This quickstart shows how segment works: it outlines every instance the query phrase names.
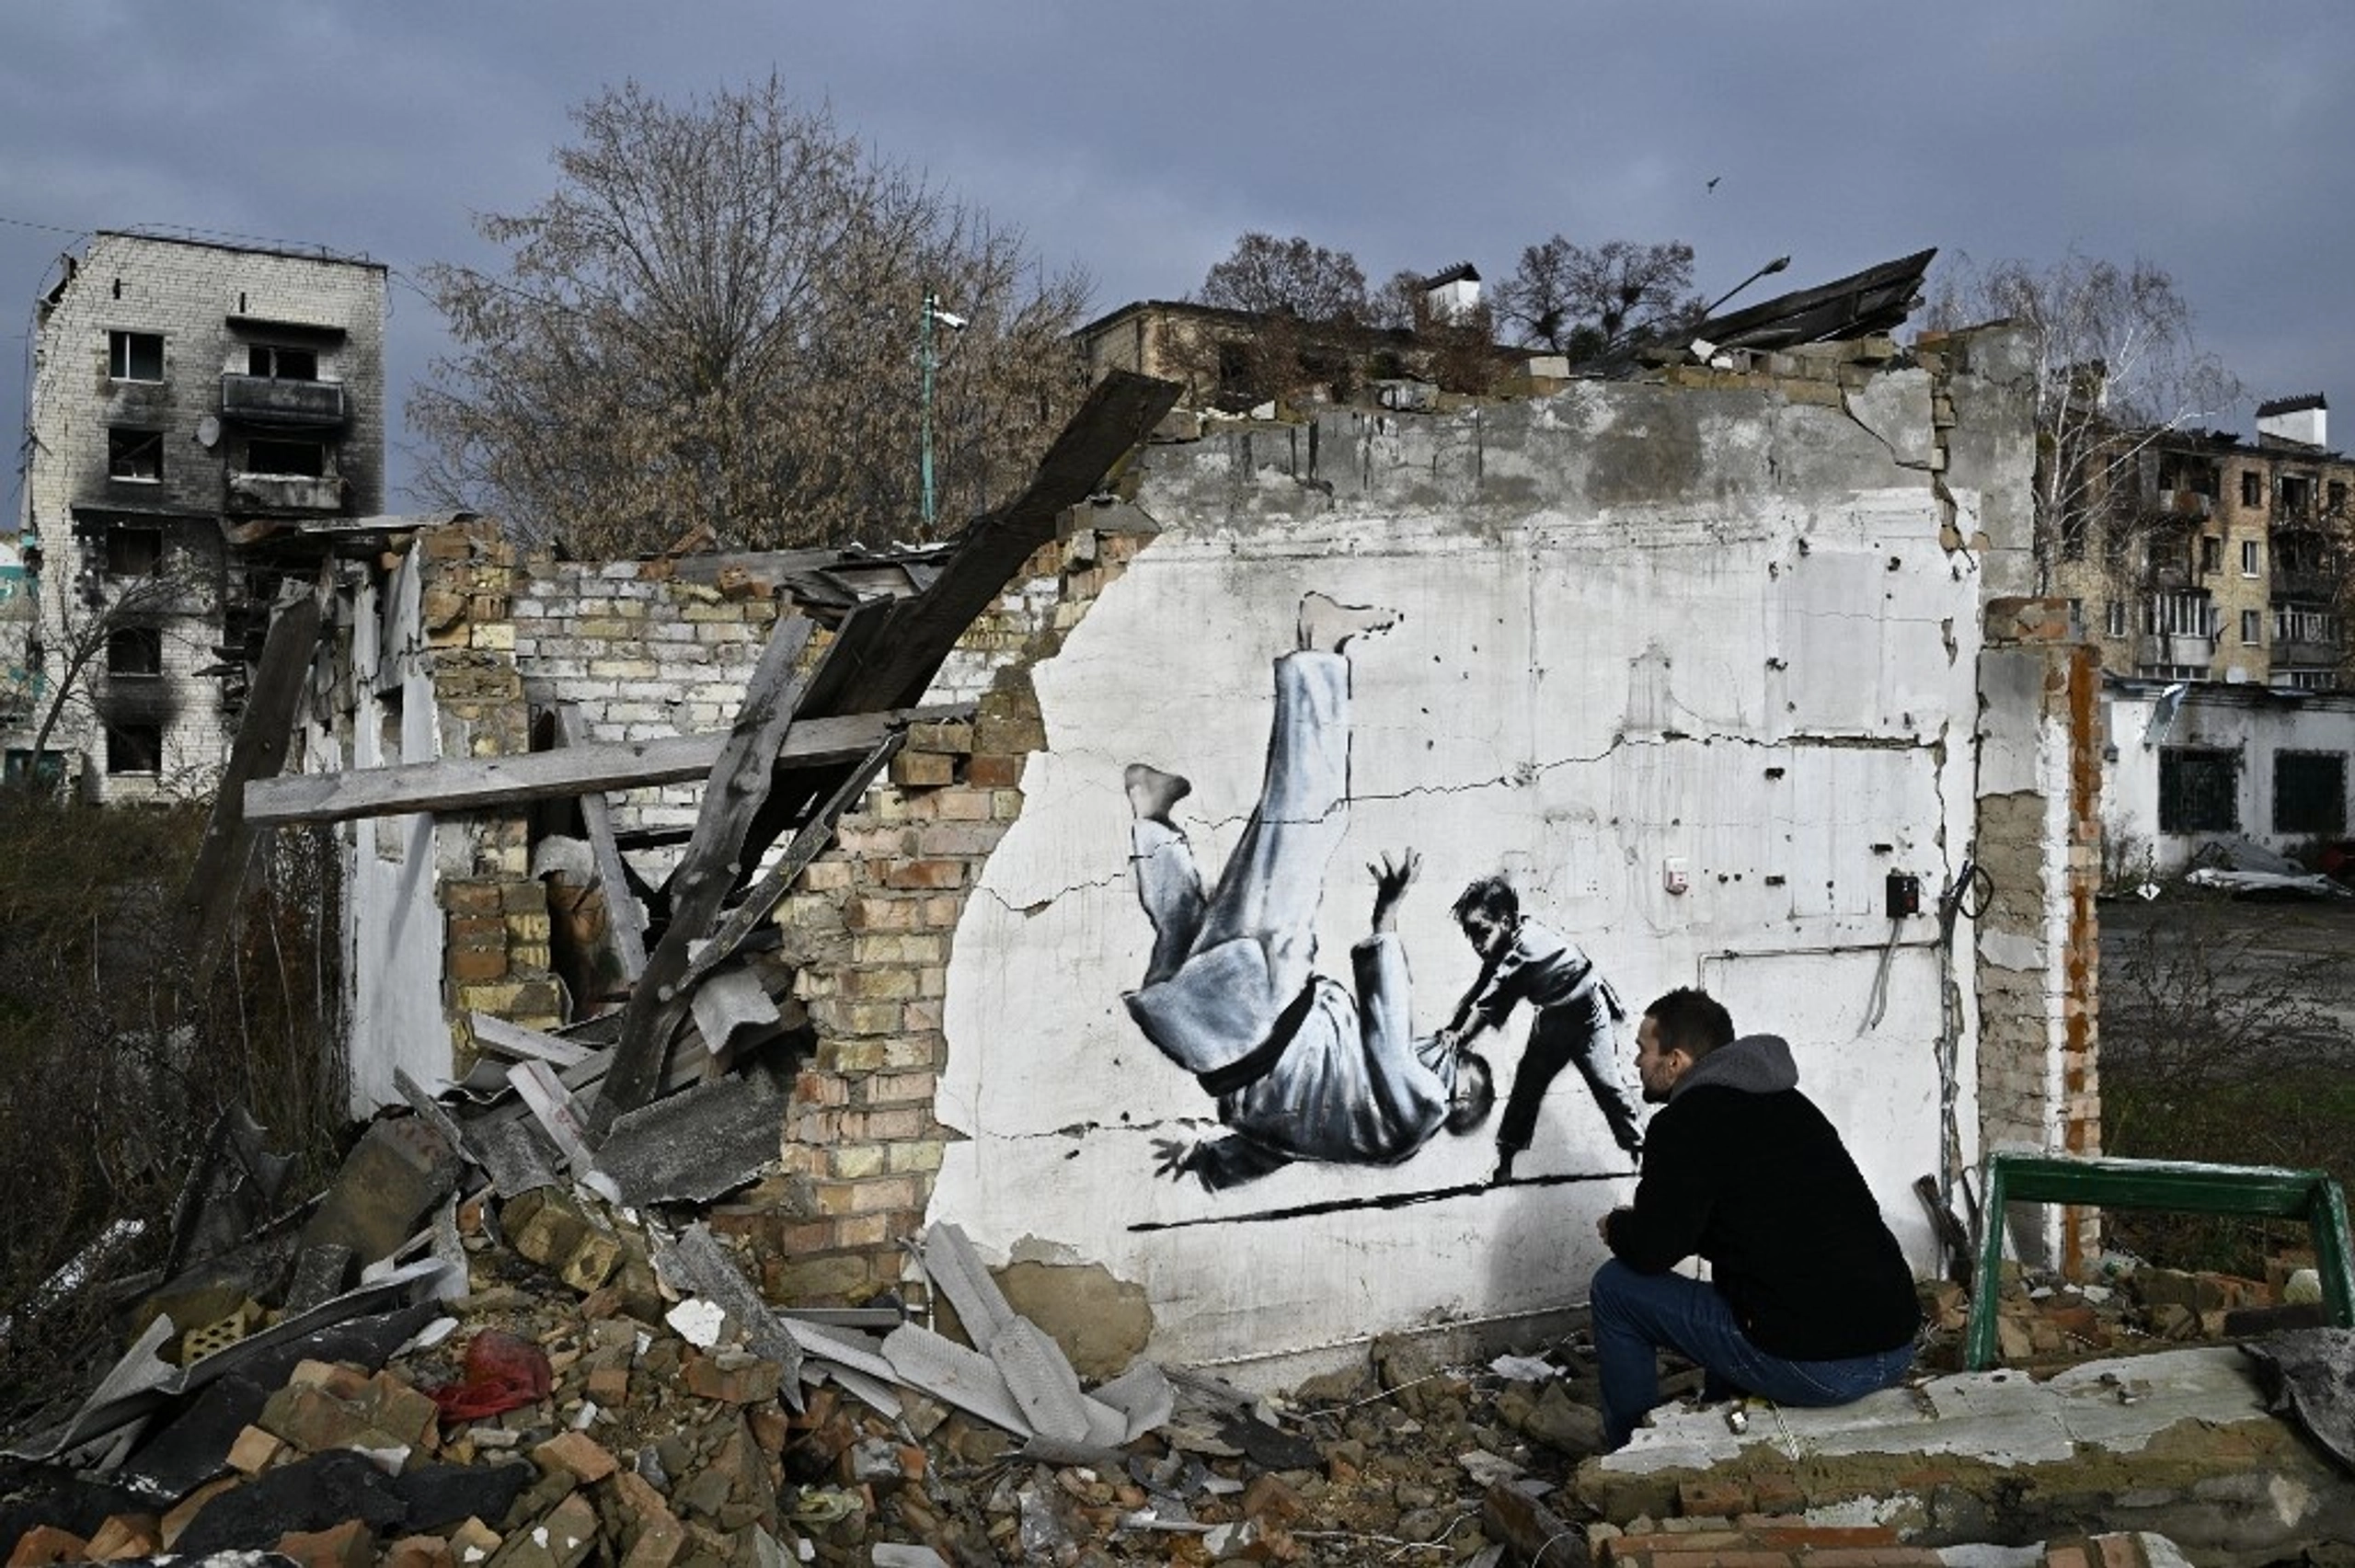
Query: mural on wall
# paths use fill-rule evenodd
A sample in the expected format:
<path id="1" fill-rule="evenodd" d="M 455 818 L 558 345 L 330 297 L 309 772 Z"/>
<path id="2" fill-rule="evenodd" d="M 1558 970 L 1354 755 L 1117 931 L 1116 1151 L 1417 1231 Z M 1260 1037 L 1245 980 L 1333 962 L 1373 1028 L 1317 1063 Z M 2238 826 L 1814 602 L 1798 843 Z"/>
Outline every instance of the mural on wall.
<path id="1" fill-rule="evenodd" d="M 1616 1034 L 1626 1014 L 1619 998 L 1588 956 L 1568 939 L 1521 911 L 1518 896 L 1503 876 L 1488 876 L 1475 880 L 1458 898 L 1452 911 L 1482 963 L 1481 971 L 1441 1036 L 1445 1046 L 1461 1050 L 1486 1030 L 1500 1030 L 1518 1003 L 1526 1001 L 1534 1013 L 1497 1136 L 1498 1158 L 1491 1185 L 1511 1181 L 1513 1162 L 1532 1145 L 1542 1100 L 1563 1068 L 1575 1062 L 1614 1140 L 1632 1160 L 1641 1155 L 1643 1111 Z"/>
<path id="2" fill-rule="evenodd" d="M 1274 660 L 1275 701 L 1260 795 L 1239 841 L 1208 896 L 1189 840 L 1170 813 L 1192 788 L 1185 777 L 1138 761 L 1126 768 L 1134 887 L 1155 933 L 1144 984 L 1123 998 L 1142 1033 L 1212 1096 L 1224 1134 L 1203 1139 L 1155 1139 L 1160 1173 L 1218 1191 L 1248 1183 L 1295 1162 L 1393 1166 L 1410 1159 L 1441 1130 L 1464 1137 L 1488 1122 L 1496 1099 L 1490 1066 L 1470 1045 L 1527 1000 L 1535 1016 L 1498 1138 L 1497 1183 L 1511 1179 L 1513 1157 L 1531 1145 L 1542 1097 L 1563 1067 L 1575 1060 L 1623 1150 L 1640 1149 L 1639 1110 L 1615 1044 L 1618 1001 L 1578 947 L 1520 911 L 1514 892 L 1499 876 L 1476 881 L 1453 911 L 1483 966 L 1446 1027 L 1420 1037 L 1412 1032 L 1410 982 L 1396 907 L 1421 868 L 1416 851 L 1384 855 L 1368 868 L 1375 884 L 1369 933 L 1351 949 L 1354 989 L 1316 971 L 1315 927 L 1331 860 L 1349 827 L 1351 644 L 1396 625 L 1396 613 L 1309 593 L 1300 602 L 1294 649 Z"/>

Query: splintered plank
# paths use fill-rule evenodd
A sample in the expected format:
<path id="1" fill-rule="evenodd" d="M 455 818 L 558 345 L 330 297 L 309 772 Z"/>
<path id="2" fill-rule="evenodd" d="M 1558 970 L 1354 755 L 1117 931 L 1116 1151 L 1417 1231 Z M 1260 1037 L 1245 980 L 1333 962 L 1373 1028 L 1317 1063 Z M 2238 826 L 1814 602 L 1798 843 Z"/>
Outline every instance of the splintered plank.
<path id="1" fill-rule="evenodd" d="M 610 807 L 603 791 L 586 791 L 578 798 L 583 824 L 604 897 L 608 921 L 622 964 L 624 981 L 634 984 L 645 969 L 647 953 L 639 907 L 631 889 L 612 827 Z M 583 722 L 576 704 L 563 703 L 556 707 L 556 729 L 560 745 L 569 750 L 588 743 Z"/>
<path id="2" fill-rule="evenodd" d="M 669 1045 L 687 1012 L 687 997 L 680 982 L 690 964 L 690 943 L 706 935 L 737 881 L 746 833 L 769 789 L 781 748 L 798 728 L 793 719 L 808 682 L 793 679 L 794 667 L 815 630 L 812 622 L 798 615 L 777 623 L 749 681 L 744 701 L 724 747 L 709 769 L 694 835 L 672 881 L 672 917 L 625 1009 L 621 1036 L 589 1118 L 592 1136 L 602 1139 L 618 1115 L 645 1104 L 657 1089 Z"/>
<path id="3" fill-rule="evenodd" d="M 1054 538 L 1059 515 L 1095 494 L 1117 464 L 1152 431 L 1178 398 L 1178 383 L 1115 370 L 1098 383 L 1044 456 L 1029 486 L 1008 504 L 974 521 L 943 563 L 939 578 L 922 594 L 896 602 L 881 656 L 847 686 L 833 707 L 843 712 L 916 701 L 959 637 L 1033 552 Z"/>
<path id="4" fill-rule="evenodd" d="M 526 801 L 706 779 L 730 742 L 730 736 L 706 734 L 633 742 L 607 742 L 502 757 L 455 759 L 391 767 L 253 780 L 244 791 L 246 820 L 256 827 L 336 820 L 419 811 L 463 811 Z M 971 704 L 950 704 L 890 712 L 859 713 L 796 724 L 774 760 L 782 766 L 807 767 L 857 761 L 891 732 L 913 723 L 968 716 Z"/>
<path id="5" fill-rule="evenodd" d="M 298 704 L 318 643 L 322 614 L 316 593 L 307 592 L 277 609 L 266 637 L 258 672 L 248 694 L 227 767 L 217 791 L 196 861 L 179 903 L 181 945 L 201 985 L 208 986 L 249 874 L 258 822 L 243 809 L 247 784 L 271 779 L 283 766 L 293 738 Z"/>

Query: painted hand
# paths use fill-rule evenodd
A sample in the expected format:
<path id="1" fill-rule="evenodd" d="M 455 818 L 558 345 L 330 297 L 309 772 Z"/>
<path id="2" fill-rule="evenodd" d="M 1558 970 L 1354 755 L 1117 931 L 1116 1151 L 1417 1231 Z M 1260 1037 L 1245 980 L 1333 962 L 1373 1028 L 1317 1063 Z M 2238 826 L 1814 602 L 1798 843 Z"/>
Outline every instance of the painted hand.
<path id="1" fill-rule="evenodd" d="M 1368 867 L 1375 881 L 1373 924 L 1377 933 L 1396 930 L 1395 912 L 1396 904 L 1419 871 L 1420 859 L 1418 852 L 1408 847 L 1396 861 L 1386 853 Z"/>
<path id="2" fill-rule="evenodd" d="M 1156 1175 L 1180 1180 L 1190 1174 L 1198 1174 L 1202 1146 L 1199 1141 L 1186 1139 L 1158 1138 L 1153 1139 Z"/>

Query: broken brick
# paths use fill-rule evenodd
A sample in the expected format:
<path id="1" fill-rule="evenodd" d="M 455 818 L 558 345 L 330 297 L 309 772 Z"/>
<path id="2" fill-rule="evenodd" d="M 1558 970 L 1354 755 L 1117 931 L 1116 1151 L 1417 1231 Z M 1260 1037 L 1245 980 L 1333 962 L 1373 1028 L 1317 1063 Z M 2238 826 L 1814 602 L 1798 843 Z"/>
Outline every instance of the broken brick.
<path id="1" fill-rule="evenodd" d="M 290 1533 L 279 1539 L 276 1550 L 308 1568 L 370 1568 L 375 1559 L 372 1533 L 363 1522 L 352 1518 L 325 1530 Z"/>

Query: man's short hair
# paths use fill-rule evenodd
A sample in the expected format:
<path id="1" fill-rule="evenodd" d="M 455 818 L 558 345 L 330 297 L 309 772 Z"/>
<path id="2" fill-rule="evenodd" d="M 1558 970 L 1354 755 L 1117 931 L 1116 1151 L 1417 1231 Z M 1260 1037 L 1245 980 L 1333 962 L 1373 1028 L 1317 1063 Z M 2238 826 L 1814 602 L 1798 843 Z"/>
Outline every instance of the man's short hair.
<path id="1" fill-rule="evenodd" d="M 1654 1021 L 1659 1047 L 1662 1052 L 1681 1048 L 1696 1061 L 1736 1037 L 1729 1011 L 1702 989 L 1687 987 L 1670 990 L 1647 1007 L 1645 1015 Z"/>
<path id="2" fill-rule="evenodd" d="M 1459 923 L 1471 912 L 1484 913 L 1500 921 L 1511 921 L 1519 913 L 1518 896 L 1502 876 L 1490 875 L 1475 879 L 1455 900 L 1451 912 Z"/>
<path id="3" fill-rule="evenodd" d="M 1457 1076 L 1443 1125 L 1451 1134 L 1466 1136 L 1486 1121 L 1496 1101 L 1492 1070 L 1486 1058 L 1477 1053 L 1466 1051 L 1460 1056 L 1456 1065 Z"/>

